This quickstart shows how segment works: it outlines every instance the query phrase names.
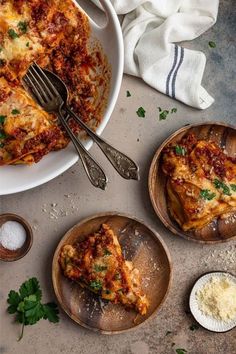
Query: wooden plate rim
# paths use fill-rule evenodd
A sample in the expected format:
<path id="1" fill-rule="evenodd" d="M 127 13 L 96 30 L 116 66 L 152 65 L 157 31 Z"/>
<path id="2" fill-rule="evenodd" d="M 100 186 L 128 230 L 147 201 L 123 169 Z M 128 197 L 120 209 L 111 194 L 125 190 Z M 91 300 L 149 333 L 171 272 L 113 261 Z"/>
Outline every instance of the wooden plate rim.
<path id="1" fill-rule="evenodd" d="M 10 259 L 11 258 L 4 258 L 0 257 L 0 261 L 9 262 L 13 262 L 18 260 L 24 257 L 30 250 L 32 246 L 33 242 L 33 232 L 31 227 L 29 223 L 24 218 L 19 215 L 12 213 L 3 213 L 5 214 L 0 214 L 0 219 L 5 218 L 9 218 L 9 222 L 11 220 L 17 220 L 20 224 L 21 222 L 22 226 L 26 229 L 27 236 L 29 239 L 29 243 L 28 247 L 25 251 L 14 258 Z"/>
<path id="2" fill-rule="evenodd" d="M 151 202 L 156 214 L 163 224 L 167 228 L 173 233 L 189 241 L 205 244 L 212 244 L 229 242 L 236 239 L 236 235 L 233 236 L 227 239 L 211 240 L 204 240 L 192 238 L 181 232 L 172 227 L 162 215 L 161 211 L 156 204 L 155 199 L 153 193 L 152 184 L 153 172 L 157 162 L 160 157 L 161 152 L 166 145 L 176 136 L 181 133 L 195 127 L 206 125 L 216 125 L 221 126 L 235 130 L 236 129 L 233 125 L 222 122 L 217 122 L 211 121 L 204 123 L 188 124 L 180 128 L 167 137 L 161 144 L 156 151 L 152 160 L 149 171 L 148 180 L 148 186 L 149 194 Z"/>
<path id="3" fill-rule="evenodd" d="M 161 308 L 165 301 L 169 293 L 172 282 L 173 272 L 173 265 L 170 253 L 164 241 L 161 236 L 144 222 L 140 219 L 125 213 L 113 212 L 107 212 L 103 213 L 98 213 L 86 218 L 85 218 L 68 230 L 61 239 L 56 248 L 54 254 L 52 264 L 52 279 L 53 287 L 57 300 L 64 311 L 71 319 L 83 327 L 102 334 L 109 335 L 118 334 L 126 332 L 135 330 L 136 328 L 141 326 L 152 318 L 153 318 L 157 311 Z M 83 224 L 100 217 L 105 217 L 108 216 L 116 216 L 128 218 L 140 223 L 148 229 L 150 230 L 154 239 L 156 238 L 160 243 L 166 255 L 170 271 L 168 284 L 166 292 L 162 300 L 149 317 L 142 322 L 131 328 L 120 330 L 116 330 L 112 331 L 102 330 L 98 328 L 89 326 L 82 321 L 71 314 L 67 310 L 64 305 L 57 290 L 57 282 L 54 270 L 57 262 L 58 262 L 58 253 L 64 242 L 71 232 L 76 228 Z"/>

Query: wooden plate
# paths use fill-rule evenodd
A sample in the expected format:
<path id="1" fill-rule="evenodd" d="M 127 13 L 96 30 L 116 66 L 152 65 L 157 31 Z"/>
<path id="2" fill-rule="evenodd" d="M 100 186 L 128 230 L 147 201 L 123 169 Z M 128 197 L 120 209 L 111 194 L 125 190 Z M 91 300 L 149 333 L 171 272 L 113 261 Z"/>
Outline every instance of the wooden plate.
<path id="1" fill-rule="evenodd" d="M 232 126 L 222 123 L 218 123 L 208 122 L 210 123 L 191 125 L 185 126 L 175 132 L 163 142 L 156 152 L 152 161 L 149 173 L 149 192 L 152 204 L 157 215 L 168 229 L 175 234 L 183 237 L 189 240 L 205 243 L 217 243 L 231 240 L 236 237 L 236 212 L 223 219 L 218 218 L 206 226 L 199 230 L 185 232 L 180 227 L 172 218 L 169 213 L 167 205 L 166 193 L 166 185 L 167 177 L 162 171 L 160 164 L 161 153 L 164 147 L 170 143 L 174 143 L 180 140 L 184 136 L 190 133 L 194 133 L 199 139 L 203 139 L 215 141 L 218 145 L 227 151 L 229 156 L 235 156 L 236 150 L 236 129 Z"/>
<path id="2" fill-rule="evenodd" d="M 165 299 L 169 289 L 171 278 L 171 264 L 169 252 L 159 235 L 137 219 L 126 215 L 113 213 L 107 213 L 93 216 L 80 222 L 67 232 L 58 245 L 55 252 L 53 260 L 52 273 L 53 284 L 56 296 L 61 306 L 71 319 L 83 326 L 92 330 L 105 334 L 114 334 L 130 330 L 144 322 L 153 315 L 158 310 Z M 126 311 L 122 305 L 117 305 L 101 301 L 98 296 L 68 279 L 62 274 L 58 261 L 61 247 L 66 244 L 73 244 L 77 241 L 83 240 L 88 234 L 99 230 L 102 223 L 107 223 L 114 231 L 117 235 L 122 247 L 123 253 L 126 260 L 132 260 L 135 266 L 139 269 L 142 281 L 142 287 L 148 298 L 150 305 L 147 315 L 144 316 L 138 315 L 134 310 Z"/>

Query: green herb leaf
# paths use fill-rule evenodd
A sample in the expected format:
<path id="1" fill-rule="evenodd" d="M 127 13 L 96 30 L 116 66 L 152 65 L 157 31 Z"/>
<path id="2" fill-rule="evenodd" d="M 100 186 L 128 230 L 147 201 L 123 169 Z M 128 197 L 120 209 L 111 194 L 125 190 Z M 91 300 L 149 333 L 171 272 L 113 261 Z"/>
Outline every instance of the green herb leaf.
<path id="1" fill-rule="evenodd" d="M 112 255 L 112 253 L 107 249 L 104 250 L 104 255 L 107 256 Z"/>
<path id="2" fill-rule="evenodd" d="M 137 111 L 136 110 L 136 115 L 137 113 L 138 117 L 140 117 L 144 118 L 145 116 L 146 111 L 145 111 L 143 107 L 139 107 Z"/>
<path id="3" fill-rule="evenodd" d="M 165 335 L 167 336 L 173 333 L 171 331 L 167 331 Z"/>
<path id="4" fill-rule="evenodd" d="M 208 44 L 210 48 L 215 48 L 216 47 L 216 43 L 212 41 L 208 41 L 210 42 Z"/>
<path id="5" fill-rule="evenodd" d="M 214 179 L 213 183 L 215 187 L 215 188 L 220 189 L 222 189 L 223 194 L 230 196 L 231 196 L 230 188 L 223 182 L 218 179 Z"/>
<path id="6" fill-rule="evenodd" d="M 104 266 L 95 264 L 94 267 L 95 271 L 97 272 L 101 272 L 105 270 L 107 270 L 107 266 Z"/>
<path id="7" fill-rule="evenodd" d="M 193 324 L 188 328 L 192 331 L 197 330 L 199 329 L 199 325 L 197 324 Z"/>
<path id="8" fill-rule="evenodd" d="M 163 110 L 159 115 L 159 120 L 165 120 L 166 119 L 168 114 L 169 114 L 169 111 L 167 110 Z"/>
<path id="9" fill-rule="evenodd" d="M 209 189 L 204 189 L 200 191 L 200 196 L 202 199 L 209 200 L 209 201 L 213 199 L 216 195 L 213 191 L 212 193 Z"/>
<path id="10" fill-rule="evenodd" d="M 175 148 L 175 153 L 178 155 L 185 156 L 187 151 L 186 150 L 185 148 L 179 145 L 177 145 L 173 148 Z"/>
<path id="11" fill-rule="evenodd" d="M 35 278 L 31 278 L 22 284 L 19 290 L 19 293 L 13 290 L 9 292 L 7 301 L 10 305 L 7 310 L 11 314 L 16 313 L 16 321 L 22 324 L 22 330 L 20 335 L 19 340 L 23 337 L 24 327 L 26 325 L 32 325 L 39 321 L 41 318 L 47 319 L 52 322 L 57 322 L 59 321 L 57 305 L 53 303 L 43 304 L 41 302 L 42 293 L 40 287 L 38 280 Z"/>
<path id="12" fill-rule="evenodd" d="M 131 95 L 130 91 L 127 90 L 126 93 L 126 97 L 131 97 Z"/>
<path id="13" fill-rule="evenodd" d="M 46 303 L 48 304 L 43 305 L 44 311 L 44 319 L 48 319 L 51 322 L 55 323 L 59 322 L 59 315 L 58 317 L 59 312 L 56 304 L 54 303 Z"/>
<path id="14" fill-rule="evenodd" d="M 159 112 L 161 112 L 162 111 L 161 107 L 158 107 Z"/>
<path id="15" fill-rule="evenodd" d="M 172 108 L 170 113 L 173 114 L 171 113 L 176 113 L 177 112 L 177 108 Z"/>
<path id="16" fill-rule="evenodd" d="M 188 352 L 184 349 L 176 349 L 176 353 L 179 354 L 183 354 Z"/>
<path id="17" fill-rule="evenodd" d="M 13 109 L 11 112 L 12 115 L 15 115 L 20 114 L 20 111 L 17 109 Z"/>
<path id="18" fill-rule="evenodd" d="M 6 117 L 8 117 L 4 115 L 0 115 L 0 124 L 3 124 L 5 120 Z"/>
<path id="19" fill-rule="evenodd" d="M 100 280 L 94 280 L 96 281 L 92 281 L 90 282 L 90 286 L 93 290 L 97 291 L 101 289 L 102 288 L 102 284 Z"/>
<path id="20" fill-rule="evenodd" d="M 27 42 L 26 45 L 26 47 L 29 47 L 29 44 L 31 43 Z"/>
<path id="21" fill-rule="evenodd" d="M 27 32 L 27 28 L 28 26 L 26 21 L 21 21 L 19 22 L 18 22 L 17 26 L 20 31 L 24 34 Z"/>
<path id="22" fill-rule="evenodd" d="M 5 139 L 6 137 L 6 135 L 4 131 L 0 131 L 0 139 Z"/>
<path id="23" fill-rule="evenodd" d="M 8 32 L 8 34 L 11 39 L 15 39 L 19 37 L 17 33 L 16 33 L 14 29 L 9 29 Z"/>
<path id="24" fill-rule="evenodd" d="M 236 192 L 236 184 L 230 184 L 231 189 L 235 192 Z"/>

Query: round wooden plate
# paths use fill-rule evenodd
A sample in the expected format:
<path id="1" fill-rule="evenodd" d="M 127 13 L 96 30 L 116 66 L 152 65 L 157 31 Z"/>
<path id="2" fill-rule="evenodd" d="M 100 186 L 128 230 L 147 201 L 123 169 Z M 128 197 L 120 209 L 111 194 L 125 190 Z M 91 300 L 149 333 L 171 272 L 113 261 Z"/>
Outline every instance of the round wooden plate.
<path id="1" fill-rule="evenodd" d="M 79 324 L 89 329 L 105 334 L 115 334 L 130 330 L 144 322 L 156 312 L 164 301 L 167 295 L 170 286 L 171 278 L 171 271 L 172 267 L 169 253 L 164 243 L 158 234 L 143 223 L 135 218 L 126 215 L 114 213 L 107 213 L 93 216 L 80 222 L 67 232 L 58 245 L 54 255 L 52 269 L 52 276 L 53 284 L 56 296 L 61 306 L 68 315 L 72 319 Z M 138 315 L 134 310 L 126 311 L 124 306 L 101 301 L 99 297 L 76 283 L 66 278 L 61 271 L 58 261 L 61 247 L 66 244 L 73 244 L 83 239 L 89 234 L 99 230 L 102 223 L 107 223 L 114 231 L 117 235 L 122 248 L 123 254 L 126 260 L 132 260 L 135 266 L 140 272 L 142 287 L 148 298 L 150 306 L 145 316 Z"/>
<path id="2" fill-rule="evenodd" d="M 160 161 L 163 148 L 168 144 L 178 142 L 184 136 L 193 133 L 200 139 L 211 140 L 217 143 L 222 148 L 226 150 L 229 156 L 235 157 L 236 151 L 236 131 L 235 127 L 222 123 L 210 122 L 208 123 L 185 126 L 175 132 L 163 142 L 156 152 L 152 161 L 149 173 L 149 192 L 152 204 L 157 215 L 166 227 L 175 234 L 183 237 L 189 240 L 205 243 L 216 243 L 228 241 L 236 237 L 236 212 L 223 219 L 217 218 L 211 223 L 199 230 L 189 231 L 186 232 L 182 230 L 175 220 L 173 220 L 168 211 L 166 185 L 167 178 L 162 170 Z"/>

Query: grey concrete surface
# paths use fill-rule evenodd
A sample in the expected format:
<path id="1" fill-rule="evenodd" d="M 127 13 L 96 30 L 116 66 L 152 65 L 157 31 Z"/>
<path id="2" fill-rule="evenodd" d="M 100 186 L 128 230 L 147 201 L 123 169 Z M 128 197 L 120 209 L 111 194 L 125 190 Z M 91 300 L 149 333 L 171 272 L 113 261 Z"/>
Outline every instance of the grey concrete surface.
<path id="1" fill-rule="evenodd" d="M 110 181 L 106 193 L 95 189 L 87 181 L 80 162 L 62 175 L 43 186 L 18 194 L 0 197 L 0 212 L 12 212 L 22 215 L 30 222 L 34 230 L 34 241 L 31 251 L 21 261 L 10 263 L 0 262 L 0 354 L 154 354 L 175 354 L 177 348 L 184 348 L 189 354 L 236 354 L 236 329 L 224 334 L 215 334 L 202 329 L 191 331 L 188 327 L 195 322 L 187 312 L 188 293 L 192 283 L 203 272 L 219 269 L 226 269 L 236 274 L 236 263 L 228 262 L 227 251 L 236 253 L 236 242 L 208 246 L 190 242 L 173 235 L 163 226 L 154 213 L 149 198 L 147 186 L 148 171 L 152 157 L 159 144 L 171 133 L 185 124 L 215 120 L 235 124 L 236 107 L 235 102 L 235 35 L 236 31 L 235 16 L 235 1 L 225 0 L 220 2 L 220 9 L 217 24 L 198 39 L 183 45 L 201 50 L 207 55 L 207 64 L 203 82 L 204 86 L 216 99 L 215 103 L 206 111 L 198 111 L 173 100 L 157 92 L 136 78 L 124 76 L 118 101 L 109 123 L 104 131 L 103 136 L 136 160 L 141 169 L 141 180 L 138 182 L 122 180 L 110 166 L 94 145 L 90 151 L 103 164 Z M 26 328 L 22 342 L 16 342 L 20 328 L 6 312 L 7 305 L 6 298 L 10 289 L 17 289 L 27 277 L 37 276 L 42 286 L 45 301 L 55 300 L 51 280 L 51 265 L 53 253 L 58 242 L 65 232 L 77 222 L 90 215 L 104 211 L 117 211 L 131 214 L 144 220 L 160 234 L 166 243 L 171 253 L 174 268 L 173 281 L 168 298 L 153 320 L 132 332 L 113 336 L 108 336 L 96 334 L 77 325 L 61 310 L 60 315 L 60 323 L 55 325 L 42 320 L 37 324 Z M 168 117 L 166 121 L 158 121 L 157 106 L 167 109 L 174 107 L 178 109 L 177 113 Z M 50 219 L 51 203 L 57 203 L 56 209 L 60 210 L 60 216 L 56 219 Z M 146 119 L 138 118 L 135 112 L 139 106 L 143 106 L 147 110 Z M 208 45 L 208 41 L 215 41 L 217 48 L 211 49 Z M 130 91 L 132 96 L 126 99 L 126 90 Z M 167 330 L 172 332 L 166 335 Z"/>

